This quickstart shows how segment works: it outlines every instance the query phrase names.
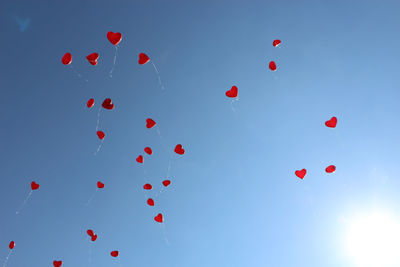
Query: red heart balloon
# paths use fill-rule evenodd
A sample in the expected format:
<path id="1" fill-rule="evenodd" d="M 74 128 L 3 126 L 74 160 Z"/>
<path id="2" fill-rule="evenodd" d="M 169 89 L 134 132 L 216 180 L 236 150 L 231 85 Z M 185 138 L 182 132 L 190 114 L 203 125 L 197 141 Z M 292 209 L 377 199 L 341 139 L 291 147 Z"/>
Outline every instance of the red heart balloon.
<path id="1" fill-rule="evenodd" d="M 97 135 L 99 139 L 103 140 L 105 136 L 104 132 L 101 131 L 97 131 Z"/>
<path id="2" fill-rule="evenodd" d="M 165 187 L 166 187 L 171 184 L 171 181 L 169 180 L 165 180 L 162 182 Z"/>
<path id="3" fill-rule="evenodd" d="M 277 67 L 275 62 L 273 61 L 272 60 L 269 64 L 269 69 L 272 71 L 276 71 Z"/>
<path id="4" fill-rule="evenodd" d="M 325 124 L 326 126 L 331 128 L 335 128 L 337 124 L 337 119 L 336 117 L 332 117 L 331 119 L 325 122 Z"/>
<path id="5" fill-rule="evenodd" d="M 330 166 L 326 167 L 325 171 L 328 173 L 334 173 L 336 171 L 336 167 L 333 165 L 328 165 Z"/>
<path id="6" fill-rule="evenodd" d="M 149 147 L 145 147 L 147 148 L 144 148 L 145 153 L 149 154 L 147 155 L 152 155 L 152 149 Z"/>
<path id="7" fill-rule="evenodd" d="M 87 229 L 87 234 L 92 237 L 94 234 L 93 230 L 89 229 L 88 231 Z"/>
<path id="8" fill-rule="evenodd" d="M 163 216 L 160 212 L 158 215 L 154 217 L 154 220 L 157 222 L 162 223 L 163 221 Z"/>
<path id="9" fill-rule="evenodd" d="M 31 189 L 33 190 L 35 190 L 39 189 L 40 185 L 33 181 L 31 184 Z"/>
<path id="10" fill-rule="evenodd" d="M 238 88 L 236 86 L 232 86 L 232 88 L 230 90 L 226 91 L 226 96 L 232 98 L 236 98 L 238 95 Z"/>
<path id="11" fill-rule="evenodd" d="M 112 257 L 118 257 L 119 253 L 119 251 L 113 251 L 110 253 Z"/>
<path id="12" fill-rule="evenodd" d="M 114 108 L 114 104 L 113 104 L 111 99 L 109 98 L 107 98 L 103 101 L 102 106 L 102 107 L 106 109 L 111 110 Z"/>
<path id="13" fill-rule="evenodd" d="M 177 144 L 179 145 L 176 145 L 175 150 L 174 148 L 175 153 L 182 155 L 185 153 L 185 150 L 183 149 L 181 144 Z"/>
<path id="14" fill-rule="evenodd" d="M 119 43 L 122 39 L 122 34 L 118 32 L 116 33 L 110 31 L 110 32 L 107 33 L 107 38 L 112 44 L 116 46 L 116 45 L 120 44 Z"/>
<path id="15" fill-rule="evenodd" d="M 61 261 L 53 261 L 53 263 L 54 267 L 60 267 L 61 266 L 63 262 Z"/>
<path id="16" fill-rule="evenodd" d="M 147 128 L 151 128 L 155 126 L 156 124 L 156 122 L 150 118 L 147 118 L 146 121 L 146 126 Z"/>
<path id="17" fill-rule="evenodd" d="M 141 155 L 139 155 L 136 159 L 137 162 L 139 163 L 143 163 L 143 156 Z"/>
<path id="18" fill-rule="evenodd" d="M 297 170 L 295 171 L 295 175 L 301 179 L 303 179 L 305 177 L 306 173 L 306 169 L 301 169 L 303 170 Z"/>
<path id="19" fill-rule="evenodd" d="M 152 189 L 152 185 L 147 183 L 148 184 L 146 184 L 142 187 L 146 190 L 151 190 Z"/>
<path id="20" fill-rule="evenodd" d="M 13 241 L 12 240 L 9 244 L 9 249 L 13 249 L 15 246 L 15 242 Z"/>
<path id="21" fill-rule="evenodd" d="M 99 57 L 99 54 L 97 53 L 92 53 L 86 57 L 88 61 L 91 65 L 97 65 L 97 61 Z"/>
<path id="22" fill-rule="evenodd" d="M 101 182 L 99 180 L 97 183 L 97 187 L 100 188 L 104 188 L 105 185 Z"/>
<path id="23" fill-rule="evenodd" d="M 150 60 L 150 59 L 145 53 L 141 53 L 140 52 L 139 57 L 138 63 L 141 65 L 148 63 Z"/>
<path id="24" fill-rule="evenodd" d="M 97 235 L 96 234 L 92 236 L 91 237 L 91 241 L 93 241 L 93 242 L 97 240 Z"/>
<path id="25" fill-rule="evenodd" d="M 153 199 L 151 198 L 150 197 L 147 201 L 147 204 L 150 206 L 154 206 L 154 204 L 155 204 Z"/>
<path id="26" fill-rule="evenodd" d="M 92 98 L 87 101 L 87 106 L 88 108 L 92 108 L 94 106 L 95 100 Z"/>
<path id="27" fill-rule="evenodd" d="M 72 55 L 69 53 L 65 53 L 61 60 L 61 61 L 64 65 L 68 65 L 71 64 L 72 60 Z"/>
<path id="28" fill-rule="evenodd" d="M 281 40 L 277 39 L 273 41 L 273 46 L 276 47 L 280 45 L 281 44 Z"/>

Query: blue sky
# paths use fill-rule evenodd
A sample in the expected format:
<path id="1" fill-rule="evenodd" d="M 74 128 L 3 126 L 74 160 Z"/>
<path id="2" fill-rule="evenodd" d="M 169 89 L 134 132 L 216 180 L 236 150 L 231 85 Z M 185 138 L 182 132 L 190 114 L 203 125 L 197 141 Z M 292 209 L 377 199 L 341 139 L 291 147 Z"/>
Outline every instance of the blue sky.
<path id="1" fill-rule="evenodd" d="M 192 266 L 262 267 L 267 266 L 355 266 L 343 247 L 344 218 L 375 209 L 386 210 L 399 215 L 398 174 L 399 144 L 398 65 L 400 41 L 398 34 L 400 4 L 396 1 L 47 1 L 3 1 L 0 6 L 2 104 L 0 110 L 1 177 L 0 182 L 0 259 L 7 257 L 9 241 L 14 240 L 17 245 L 6 266 L 52 266 L 52 260 L 63 260 L 63 266 L 163 266 L 167 267 Z M 98 107 L 107 96 L 114 100 L 115 110 L 101 112 L 100 128 L 107 134 L 101 151 L 94 157 L 99 142 L 95 132 Z M 115 50 L 105 37 L 108 30 L 123 34 L 112 79 L 108 74 L 112 67 Z M 148 54 L 157 67 L 165 90 L 161 90 L 156 73 L 150 63 L 140 67 L 137 62 L 140 51 Z M 18 216 L 14 214 L 29 192 L 32 179 L 41 184 Z M 142 187 L 145 182 L 152 182 L 155 207 L 148 207 Z M 233 103 L 234 111 L 224 93 L 233 85 L 239 87 L 239 101 Z M 72 65 L 85 79 L 81 78 L 59 61 L 65 52 L 73 53 Z M 146 146 L 151 146 L 155 154 L 145 157 L 144 166 L 134 160 Z M 84 57 L 93 52 L 100 53 L 99 64 L 94 67 Z M 98 179 L 105 183 L 105 189 L 97 192 L 89 206 L 84 205 L 95 191 Z M 324 122 L 333 116 L 339 117 L 336 129 L 325 128 Z M 84 232 L 92 228 L 100 237 L 92 245 Z M 187 150 L 184 156 L 175 155 L 172 150 L 178 142 Z M 156 197 L 167 174 L 173 183 Z M 149 116 L 157 122 L 157 128 L 145 129 L 145 120 Z M 303 180 L 298 179 L 293 171 L 304 168 L 309 172 Z M 163 212 L 165 221 L 161 226 L 152 219 L 159 212 Z M 335 174 L 326 174 L 324 170 L 330 163 L 338 166 Z M 30 19 L 23 32 L 15 18 Z M 97 101 L 93 109 L 86 109 L 85 102 L 92 97 Z M 278 70 L 273 73 L 267 68 L 270 60 L 277 62 Z M 121 251 L 118 261 L 110 256 L 112 249 Z M 282 45 L 276 49 L 272 46 L 273 39 L 282 39 Z"/>

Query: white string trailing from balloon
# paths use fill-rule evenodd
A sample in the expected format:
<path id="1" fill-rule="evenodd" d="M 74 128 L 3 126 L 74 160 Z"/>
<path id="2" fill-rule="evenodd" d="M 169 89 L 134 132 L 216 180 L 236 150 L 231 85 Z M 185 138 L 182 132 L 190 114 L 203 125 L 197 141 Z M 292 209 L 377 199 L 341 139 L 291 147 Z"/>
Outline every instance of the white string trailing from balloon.
<path id="1" fill-rule="evenodd" d="M 16 212 L 16 214 L 19 214 L 21 211 L 25 206 L 27 202 L 30 198 L 33 192 L 33 190 L 31 190 L 25 199 L 23 203 L 20 207 Z"/>
<path id="2" fill-rule="evenodd" d="M 109 74 L 109 75 L 112 79 L 112 75 L 115 68 L 117 57 L 118 46 L 116 44 L 115 49 L 115 53 L 113 62 L 113 66 Z"/>

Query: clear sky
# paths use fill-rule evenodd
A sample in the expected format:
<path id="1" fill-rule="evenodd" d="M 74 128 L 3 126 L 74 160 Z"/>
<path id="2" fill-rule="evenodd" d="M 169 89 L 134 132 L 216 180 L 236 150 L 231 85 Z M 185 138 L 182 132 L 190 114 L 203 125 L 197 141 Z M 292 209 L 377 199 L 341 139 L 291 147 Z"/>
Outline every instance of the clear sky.
<path id="1" fill-rule="evenodd" d="M 347 219 L 358 213 L 378 209 L 400 214 L 398 169 L 400 142 L 399 106 L 400 6 L 399 1 L 209 1 L 103 1 L 56 0 L 40 1 L 1 0 L 0 5 L 1 104 L 0 109 L 0 255 L 1 265 L 7 254 L 9 241 L 14 240 L 17 244 L 6 266 L 52 266 L 52 260 L 63 260 L 63 266 L 232 267 L 298 266 L 303 267 L 355 266 L 346 251 L 344 234 Z M 102 110 L 99 126 L 107 135 L 97 156 L 93 155 L 100 142 L 96 135 L 97 113 L 102 101 L 109 96 L 114 102 L 115 110 Z M 115 50 L 105 37 L 108 30 L 123 34 L 112 79 L 108 74 L 112 68 Z M 165 90 L 161 90 L 156 72 L 150 63 L 142 66 L 137 63 L 140 51 L 147 53 L 158 69 Z M 61 56 L 67 52 L 73 53 L 72 67 L 84 77 L 78 77 L 69 66 L 61 65 Z M 239 88 L 239 100 L 232 103 L 224 94 L 233 84 Z M 32 180 L 40 184 L 20 213 L 15 214 L 29 192 Z M 153 148 L 153 155 L 145 157 L 143 166 L 134 161 L 147 145 Z M 100 53 L 98 66 L 91 66 L 84 57 L 93 52 Z M 325 127 L 324 122 L 334 115 L 339 119 L 335 129 Z M 92 228 L 100 237 L 92 244 L 85 231 Z M 307 168 L 307 176 L 302 181 L 294 175 L 294 170 Z M 173 149 L 179 142 L 187 152 L 182 157 L 173 153 Z M 147 129 L 144 122 L 149 116 L 157 122 L 156 128 Z M 161 181 L 168 177 L 173 183 L 160 194 Z M 158 212 L 164 213 L 164 224 L 158 224 L 153 219 Z M 278 70 L 272 73 L 267 67 L 270 60 L 277 62 Z M 93 97 L 97 103 L 91 110 L 85 106 L 86 100 Z M 153 192 L 144 192 L 142 185 L 147 182 L 153 183 Z M 329 164 L 337 165 L 335 174 L 324 173 Z M 146 196 L 155 198 L 155 207 L 146 206 Z M 105 188 L 96 192 L 97 180 L 105 182 Z M 273 39 L 282 39 L 282 44 L 275 49 L 272 45 Z M 118 260 L 109 255 L 111 250 L 120 250 Z M 95 198 L 85 205 L 95 192 Z"/>

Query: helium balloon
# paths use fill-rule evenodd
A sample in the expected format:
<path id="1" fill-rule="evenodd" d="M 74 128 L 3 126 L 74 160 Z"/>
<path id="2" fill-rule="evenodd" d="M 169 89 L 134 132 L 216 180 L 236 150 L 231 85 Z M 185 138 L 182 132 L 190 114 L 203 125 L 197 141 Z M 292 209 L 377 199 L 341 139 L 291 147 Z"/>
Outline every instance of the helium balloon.
<path id="1" fill-rule="evenodd" d="M 9 244 L 9 249 L 11 249 L 12 250 L 15 246 L 15 242 L 13 241 L 12 240 Z"/>
<path id="2" fill-rule="evenodd" d="M 169 180 L 165 180 L 162 182 L 165 187 L 169 186 L 171 183 L 171 181 Z"/>
<path id="3" fill-rule="evenodd" d="M 146 126 L 147 128 L 151 128 L 155 126 L 156 124 L 156 122 L 150 118 L 149 118 L 147 119 L 146 120 Z"/>
<path id="4" fill-rule="evenodd" d="M 110 31 L 110 32 L 107 33 L 107 38 L 110 42 L 111 43 L 116 46 L 116 45 L 120 44 L 119 43 L 122 39 L 122 34 L 118 32 L 116 33 Z"/>
<path id="5" fill-rule="evenodd" d="M 95 233 L 92 237 L 91 235 L 91 241 L 93 241 L 93 242 L 97 240 L 97 236 Z"/>
<path id="6" fill-rule="evenodd" d="M 236 86 L 232 86 L 232 88 L 225 93 L 227 97 L 234 98 L 236 98 L 238 95 L 238 88 Z"/>
<path id="7" fill-rule="evenodd" d="M 155 204 L 153 199 L 151 198 L 150 197 L 147 201 L 147 204 L 150 206 L 154 206 L 154 204 Z"/>
<path id="8" fill-rule="evenodd" d="M 269 64 L 269 69 L 272 71 L 276 71 L 277 67 L 274 61 L 271 61 Z"/>
<path id="9" fill-rule="evenodd" d="M 105 185 L 101 182 L 99 180 L 97 183 L 97 187 L 101 189 L 102 187 L 103 189 Z"/>
<path id="10" fill-rule="evenodd" d="M 145 53 L 141 53 L 140 52 L 139 57 L 138 63 L 141 65 L 143 65 L 149 62 L 150 60 L 150 59 Z"/>
<path id="11" fill-rule="evenodd" d="M 110 253 L 112 257 L 118 257 L 119 253 L 119 251 L 113 251 Z"/>
<path id="12" fill-rule="evenodd" d="M 39 189 L 40 185 L 33 181 L 31 184 L 31 189 L 33 190 L 35 190 Z"/>
<path id="13" fill-rule="evenodd" d="M 333 165 L 328 165 L 330 166 L 326 167 L 325 171 L 328 173 L 334 173 L 336 171 L 336 167 Z"/>
<path id="14" fill-rule="evenodd" d="M 54 267 L 61 267 L 61 266 L 63 262 L 61 261 L 53 261 L 53 263 Z"/>
<path id="15" fill-rule="evenodd" d="M 72 60 L 72 55 L 69 53 L 65 53 L 61 60 L 61 61 L 64 65 L 68 65 L 71 64 Z"/>
<path id="16" fill-rule="evenodd" d="M 101 131 L 97 131 L 97 135 L 99 139 L 103 140 L 105 136 L 104 132 Z"/>
<path id="17" fill-rule="evenodd" d="M 150 184 L 146 184 L 142 187 L 146 190 L 151 190 L 152 189 L 152 185 Z"/>
<path id="18" fill-rule="evenodd" d="M 325 122 L 325 124 L 326 126 L 331 128 L 335 128 L 337 124 L 337 119 L 336 117 L 332 117 L 331 119 Z"/>
<path id="19" fill-rule="evenodd" d="M 145 153 L 149 154 L 147 155 L 152 155 L 152 149 L 149 147 L 145 147 L 147 148 L 144 148 Z"/>
<path id="20" fill-rule="evenodd" d="M 160 212 L 158 215 L 154 217 L 154 220 L 157 222 L 162 223 L 163 221 L 163 216 Z"/>
<path id="21" fill-rule="evenodd" d="M 114 104 L 113 104 L 111 99 L 109 98 L 107 98 L 103 101 L 102 106 L 102 107 L 106 109 L 111 110 L 114 108 Z"/>
<path id="22" fill-rule="evenodd" d="M 141 155 L 139 155 L 136 159 L 137 162 L 139 163 L 143 163 L 143 156 Z"/>
<path id="23" fill-rule="evenodd" d="M 88 108 L 92 108 L 94 106 L 95 100 L 92 98 L 88 100 L 86 105 L 87 105 Z"/>
<path id="24" fill-rule="evenodd" d="M 183 149 L 181 144 L 180 144 L 176 145 L 176 146 L 174 150 L 174 152 L 180 155 L 183 155 L 185 152 L 185 150 Z"/>
<path id="25" fill-rule="evenodd" d="M 306 169 L 301 169 L 303 170 L 297 170 L 295 171 L 295 175 L 301 179 L 303 179 L 305 177 L 306 173 Z"/>
<path id="26" fill-rule="evenodd" d="M 97 65 L 98 62 L 97 61 L 99 57 L 99 54 L 97 53 L 92 53 L 86 57 L 88 61 L 91 65 Z"/>
<path id="27" fill-rule="evenodd" d="M 92 237 L 94 235 L 94 231 L 90 229 L 88 231 L 87 229 L 87 234 Z"/>
<path id="28" fill-rule="evenodd" d="M 273 41 L 273 46 L 276 47 L 280 45 L 281 44 L 281 40 L 276 39 L 276 40 Z"/>

